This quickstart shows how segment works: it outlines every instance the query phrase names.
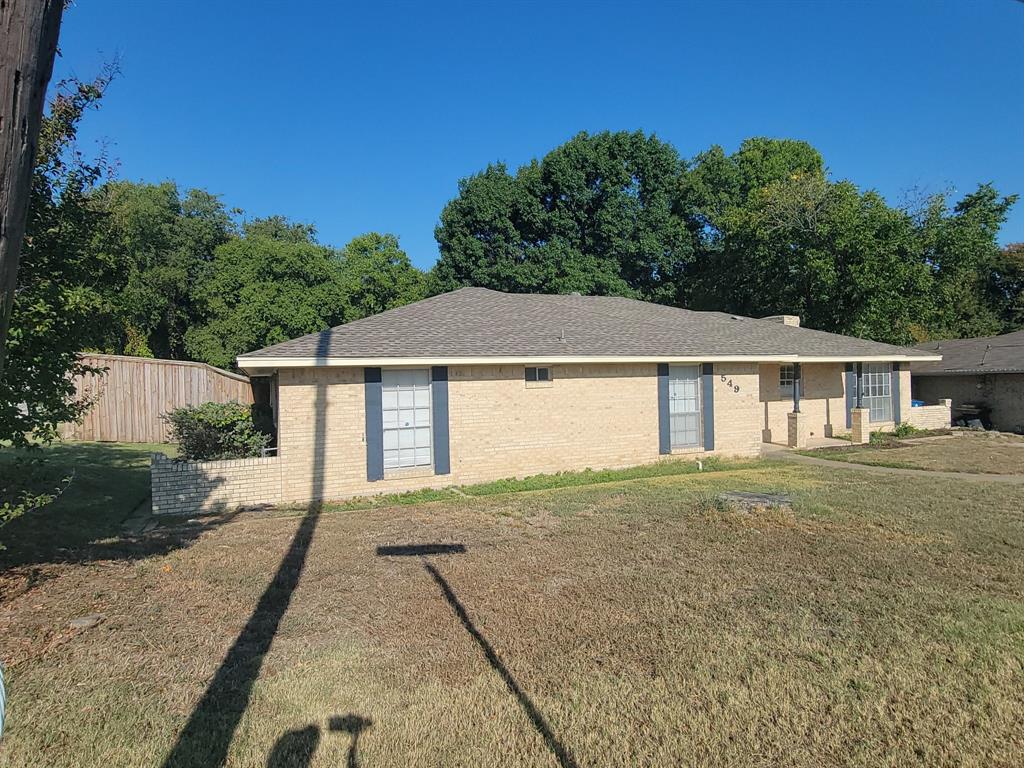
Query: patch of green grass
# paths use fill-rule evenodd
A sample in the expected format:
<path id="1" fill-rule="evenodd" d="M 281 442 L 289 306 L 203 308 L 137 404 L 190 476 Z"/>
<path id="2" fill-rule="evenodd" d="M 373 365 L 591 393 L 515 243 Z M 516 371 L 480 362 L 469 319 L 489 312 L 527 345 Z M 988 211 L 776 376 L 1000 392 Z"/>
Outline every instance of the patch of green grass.
<path id="1" fill-rule="evenodd" d="M 149 462 L 152 451 L 174 455 L 175 446 L 164 444 L 139 444 L 59 442 L 50 445 L 29 449 L 0 448 L 0 472 L 9 477 L 18 472 L 25 462 L 32 462 L 36 469 L 31 475 L 30 491 L 41 492 L 52 490 L 65 476 L 73 478 L 61 496 L 51 504 L 14 520 L 0 529 L 0 538 L 7 549 L 0 553 L 0 566 L 42 563 L 74 557 L 75 551 L 96 541 L 118 535 L 122 524 L 150 495 Z"/>
<path id="2" fill-rule="evenodd" d="M 515 493 L 577 487 L 644 479 L 748 468 L 758 465 L 759 461 L 726 461 L 714 456 L 701 459 L 702 466 L 691 460 L 668 460 L 646 465 L 614 470 L 588 470 L 534 475 L 523 478 L 509 478 L 480 484 L 441 489 L 427 489 L 368 497 L 358 497 L 324 505 L 330 511 L 348 511 L 391 506 L 402 506 L 491 496 Z"/>
<path id="3" fill-rule="evenodd" d="M 759 462 L 726 461 L 716 457 L 702 458 L 703 470 L 694 460 L 668 460 L 630 468 L 609 470 L 591 470 L 533 475 L 521 479 L 511 478 L 459 488 L 463 493 L 470 496 L 484 496 L 525 491 L 533 491 L 616 482 L 648 478 L 682 475 L 751 467 Z"/>

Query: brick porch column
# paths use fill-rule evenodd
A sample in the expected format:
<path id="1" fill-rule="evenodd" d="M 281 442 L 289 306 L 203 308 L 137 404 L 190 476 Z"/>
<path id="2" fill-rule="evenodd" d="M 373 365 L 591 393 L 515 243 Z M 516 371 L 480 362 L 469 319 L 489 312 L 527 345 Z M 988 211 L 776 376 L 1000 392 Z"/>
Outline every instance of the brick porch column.
<path id="1" fill-rule="evenodd" d="M 788 436 L 787 445 L 792 448 L 802 448 L 807 446 L 807 423 L 803 414 L 797 411 L 788 412 Z"/>
<path id="2" fill-rule="evenodd" d="M 851 414 L 852 425 L 851 430 L 851 442 L 855 444 L 867 444 L 870 440 L 870 411 L 866 408 L 861 407 L 852 409 Z"/>

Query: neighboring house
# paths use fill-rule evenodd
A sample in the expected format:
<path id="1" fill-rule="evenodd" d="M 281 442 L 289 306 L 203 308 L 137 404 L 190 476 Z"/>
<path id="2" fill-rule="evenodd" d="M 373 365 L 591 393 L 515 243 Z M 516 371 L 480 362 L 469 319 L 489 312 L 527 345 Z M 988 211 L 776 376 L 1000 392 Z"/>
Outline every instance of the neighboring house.
<path id="1" fill-rule="evenodd" d="M 1024 330 L 998 336 L 930 342 L 919 346 L 921 350 L 942 355 L 942 361 L 915 362 L 912 367 L 912 386 L 914 397 L 923 400 L 950 398 L 953 402 L 953 419 L 965 421 L 978 418 L 995 429 L 1003 431 L 1024 432 Z"/>
<path id="2" fill-rule="evenodd" d="M 864 429 L 887 429 L 910 417 L 910 361 L 940 360 L 936 354 L 807 329 L 793 316 L 758 319 L 672 308 L 623 298 L 570 295 L 513 295 L 480 288 L 465 288 L 238 357 L 239 366 L 252 376 L 274 376 L 282 499 L 300 501 L 469 483 L 537 473 L 637 465 L 668 455 L 759 455 L 764 440 L 803 446 L 809 439 L 849 432 L 854 422 L 858 371 L 863 384 Z"/>

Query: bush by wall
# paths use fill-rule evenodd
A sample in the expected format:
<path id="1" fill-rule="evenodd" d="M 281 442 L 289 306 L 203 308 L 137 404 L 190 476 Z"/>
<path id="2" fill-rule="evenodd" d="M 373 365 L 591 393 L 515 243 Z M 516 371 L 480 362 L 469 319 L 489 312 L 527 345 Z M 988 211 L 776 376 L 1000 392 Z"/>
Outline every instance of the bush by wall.
<path id="1" fill-rule="evenodd" d="M 180 459 L 190 461 L 207 461 L 259 457 L 271 438 L 255 426 L 249 407 L 235 402 L 225 403 L 208 402 L 198 406 L 178 408 L 164 415 L 171 428 L 172 440 L 178 443 Z"/>

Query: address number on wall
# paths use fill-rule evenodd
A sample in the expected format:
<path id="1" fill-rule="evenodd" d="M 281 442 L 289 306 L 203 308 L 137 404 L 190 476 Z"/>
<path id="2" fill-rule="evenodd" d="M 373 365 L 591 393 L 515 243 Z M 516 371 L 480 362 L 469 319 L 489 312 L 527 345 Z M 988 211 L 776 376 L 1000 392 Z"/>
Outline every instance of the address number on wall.
<path id="1" fill-rule="evenodd" d="M 735 393 L 739 393 L 740 389 L 739 385 L 734 384 L 734 382 L 725 375 L 721 375 L 720 378 L 722 382 L 726 383 L 727 387 L 731 388 Z"/>

